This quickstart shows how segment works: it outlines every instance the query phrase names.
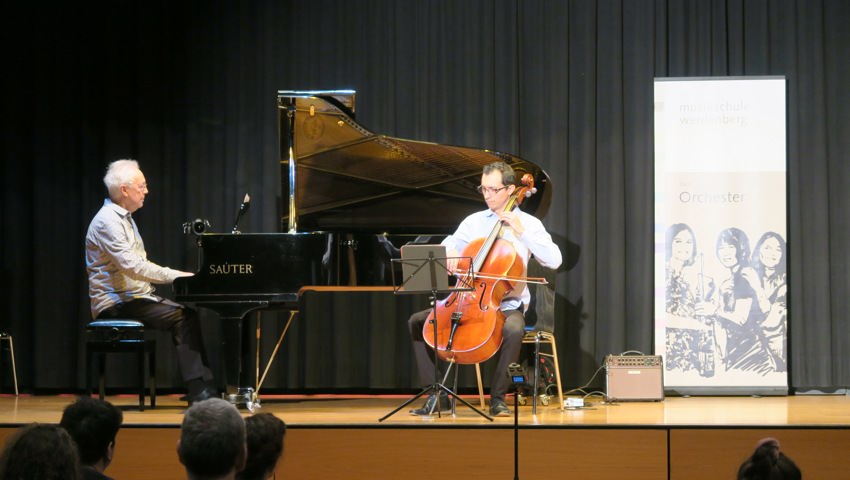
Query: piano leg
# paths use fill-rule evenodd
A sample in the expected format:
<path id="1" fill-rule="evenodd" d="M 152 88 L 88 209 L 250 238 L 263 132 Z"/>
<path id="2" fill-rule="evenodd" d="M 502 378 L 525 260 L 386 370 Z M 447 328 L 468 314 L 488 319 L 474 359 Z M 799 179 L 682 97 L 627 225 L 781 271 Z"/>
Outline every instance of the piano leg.
<path id="1" fill-rule="evenodd" d="M 225 398 L 235 405 L 244 406 L 252 413 L 260 406 L 254 390 L 250 385 L 242 365 L 250 365 L 249 345 L 251 337 L 250 332 L 245 326 L 242 318 L 229 318 L 223 320 L 222 337 L 223 359 L 226 394 Z"/>
<path id="2" fill-rule="evenodd" d="M 222 346 L 224 370 L 225 399 L 237 406 L 245 405 L 252 414 L 257 406 L 256 395 L 253 388 L 245 385 L 249 385 L 242 365 L 250 365 L 249 352 L 250 332 L 246 329 L 242 318 L 231 318 L 222 318 L 222 337 L 221 342 Z"/>
<path id="3" fill-rule="evenodd" d="M 222 320 L 223 324 L 222 329 L 222 336 L 223 370 L 225 386 L 225 391 L 227 395 L 235 395 L 237 392 L 241 383 L 241 369 L 243 340 L 242 325 L 242 319 L 227 318 Z"/>

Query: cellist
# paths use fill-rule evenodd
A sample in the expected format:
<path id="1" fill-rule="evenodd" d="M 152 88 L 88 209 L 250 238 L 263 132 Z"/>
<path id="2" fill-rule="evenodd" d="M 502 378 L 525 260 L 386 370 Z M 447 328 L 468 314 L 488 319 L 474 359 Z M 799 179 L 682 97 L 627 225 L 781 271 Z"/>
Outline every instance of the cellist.
<path id="1" fill-rule="evenodd" d="M 505 226 L 502 238 L 513 245 L 519 257 L 527 263 L 532 254 L 544 266 L 554 269 L 560 266 L 562 259 L 561 252 L 539 219 L 518 209 L 504 211 L 515 188 L 515 171 L 504 162 L 495 162 L 484 166 L 478 191 L 482 194 L 488 208 L 472 214 L 463 220 L 456 231 L 441 243 L 447 247 L 447 257 L 458 257 L 468 243 L 474 239 L 488 236 L 498 221 Z M 503 340 L 500 350 L 495 354 L 494 379 L 490 391 L 490 405 L 489 412 L 491 416 L 508 416 L 512 414 L 504 399 L 511 382 L 506 375 L 508 364 L 518 361 L 524 333 L 525 320 L 524 313 L 530 303 L 530 293 L 523 282 L 521 287 L 503 296 L 500 308 L 506 318 L 503 330 Z M 414 313 L 410 318 L 408 324 L 420 380 L 425 384 L 434 380 L 435 370 L 433 354 L 423 337 L 423 326 L 431 310 Z M 431 394 L 422 408 L 410 410 L 411 415 L 430 415 L 437 395 Z M 447 396 L 442 393 L 438 407 L 433 408 L 433 412 L 451 410 Z M 449 273 L 455 273 L 457 259 L 446 261 Z"/>

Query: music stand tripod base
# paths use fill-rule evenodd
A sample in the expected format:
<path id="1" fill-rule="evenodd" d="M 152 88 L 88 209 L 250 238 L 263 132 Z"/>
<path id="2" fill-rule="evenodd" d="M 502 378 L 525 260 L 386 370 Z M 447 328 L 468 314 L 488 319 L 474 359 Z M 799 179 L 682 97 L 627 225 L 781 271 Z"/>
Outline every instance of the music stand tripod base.
<path id="1" fill-rule="evenodd" d="M 441 288 L 447 280 L 449 274 L 444 262 L 450 257 L 445 257 L 445 246 L 439 245 L 416 245 L 418 250 L 427 249 L 428 258 L 411 258 L 405 256 L 406 250 L 402 246 L 402 259 L 392 259 L 393 262 L 401 262 L 404 270 L 408 270 L 406 277 L 394 292 L 395 294 L 404 293 L 429 293 L 432 321 L 436 322 L 436 302 L 438 293 L 449 293 L 475 290 L 471 288 Z M 434 341 L 433 357 L 435 373 L 434 383 L 426 387 L 416 395 L 402 404 L 379 420 L 380 423 L 431 391 L 437 397 L 432 408 L 436 408 L 438 417 L 442 417 L 439 406 L 441 393 L 445 392 L 447 396 L 459 401 L 480 415 L 492 422 L 493 418 L 471 405 L 442 383 L 439 382 L 439 374 L 437 350 L 437 329 L 435 325 L 433 343 Z M 409 283 L 422 285 L 422 276 L 427 276 L 429 288 L 419 287 L 415 289 L 407 289 L 403 288 Z M 440 286 L 438 287 L 437 265 L 440 265 Z M 443 381 L 446 379 L 454 362 L 451 362 Z M 435 251 L 439 252 L 442 256 L 436 256 Z M 452 257 L 456 258 L 466 258 L 472 260 L 468 257 Z M 409 269 L 412 264 L 416 269 Z M 428 269 L 423 268 L 428 265 Z"/>

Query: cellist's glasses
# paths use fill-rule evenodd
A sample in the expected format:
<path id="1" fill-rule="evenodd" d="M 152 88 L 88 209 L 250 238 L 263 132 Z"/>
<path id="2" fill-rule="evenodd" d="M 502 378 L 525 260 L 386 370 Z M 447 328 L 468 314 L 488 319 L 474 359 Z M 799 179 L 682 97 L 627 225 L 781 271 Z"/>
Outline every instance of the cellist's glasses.
<path id="1" fill-rule="evenodd" d="M 476 189 L 479 193 L 484 194 L 488 193 L 492 195 L 497 193 L 502 190 L 508 188 L 508 186 L 498 187 L 500 188 L 491 187 L 487 187 L 480 185 L 476 187 Z"/>

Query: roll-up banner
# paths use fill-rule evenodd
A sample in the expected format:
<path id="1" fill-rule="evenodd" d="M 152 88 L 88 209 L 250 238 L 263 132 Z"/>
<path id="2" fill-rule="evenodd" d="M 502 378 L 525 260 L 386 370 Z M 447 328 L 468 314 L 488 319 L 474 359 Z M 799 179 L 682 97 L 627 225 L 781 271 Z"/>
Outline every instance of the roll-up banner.
<path id="1" fill-rule="evenodd" d="M 786 90 L 784 77 L 713 77 L 709 78 L 657 78 L 654 83 L 655 139 L 655 274 L 654 330 L 655 354 L 663 356 L 665 389 L 668 393 L 717 395 L 748 394 L 787 394 L 787 337 L 786 158 Z"/>

